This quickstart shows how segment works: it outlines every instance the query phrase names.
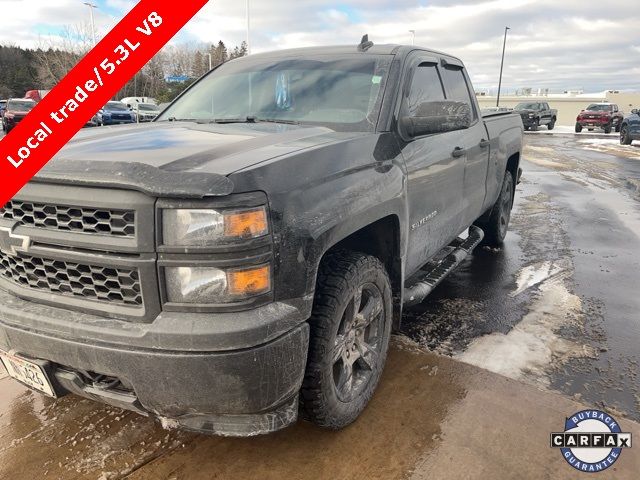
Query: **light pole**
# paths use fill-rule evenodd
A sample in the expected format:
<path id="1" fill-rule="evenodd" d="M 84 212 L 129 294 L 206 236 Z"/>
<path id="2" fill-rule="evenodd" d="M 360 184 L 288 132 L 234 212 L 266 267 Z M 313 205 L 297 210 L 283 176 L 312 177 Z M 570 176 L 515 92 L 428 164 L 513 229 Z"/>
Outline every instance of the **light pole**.
<path id="1" fill-rule="evenodd" d="M 510 29 L 510 27 L 505 27 L 504 40 L 503 45 L 502 58 L 501 63 L 500 74 L 498 90 L 496 107 L 499 107 L 501 89 L 502 79 L 503 73 L 504 61 L 506 46 L 507 34 Z"/>
<path id="2" fill-rule="evenodd" d="M 409 30 L 409 31 L 412 35 L 412 45 L 415 45 L 415 41 L 416 31 L 414 30 Z"/>
<path id="3" fill-rule="evenodd" d="M 246 0 L 246 10 L 247 30 L 246 34 L 247 48 L 247 55 L 251 55 L 251 45 L 250 28 L 251 24 L 250 23 L 250 0 Z"/>
<path id="4" fill-rule="evenodd" d="M 212 56 L 211 52 L 208 53 L 209 67 L 209 71 L 213 70 L 212 69 Z"/>
<path id="5" fill-rule="evenodd" d="M 99 8 L 95 4 L 88 2 L 83 2 L 84 4 L 90 8 L 90 13 L 91 25 L 93 44 L 95 47 L 96 43 L 96 33 L 95 28 L 94 13 L 94 9 L 95 9 Z"/>

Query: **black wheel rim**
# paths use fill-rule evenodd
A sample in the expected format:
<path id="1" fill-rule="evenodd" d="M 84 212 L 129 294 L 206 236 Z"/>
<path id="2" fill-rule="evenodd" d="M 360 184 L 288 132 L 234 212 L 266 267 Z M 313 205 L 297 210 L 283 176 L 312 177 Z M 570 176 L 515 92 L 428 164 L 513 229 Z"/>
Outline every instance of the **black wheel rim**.
<path id="1" fill-rule="evenodd" d="M 500 233 L 503 238 L 506 234 L 508 227 L 510 219 L 513 195 L 512 194 L 512 186 L 511 182 L 506 182 L 501 198 L 500 209 L 500 219 L 499 217 L 500 225 Z"/>
<path id="2" fill-rule="evenodd" d="M 367 283 L 357 288 L 355 294 L 350 300 L 343 316 L 335 339 L 332 358 L 333 366 L 333 378 L 337 396 L 342 402 L 349 402 L 359 395 L 365 388 L 378 366 L 382 348 L 385 323 L 385 313 L 382 293 L 374 283 Z"/>

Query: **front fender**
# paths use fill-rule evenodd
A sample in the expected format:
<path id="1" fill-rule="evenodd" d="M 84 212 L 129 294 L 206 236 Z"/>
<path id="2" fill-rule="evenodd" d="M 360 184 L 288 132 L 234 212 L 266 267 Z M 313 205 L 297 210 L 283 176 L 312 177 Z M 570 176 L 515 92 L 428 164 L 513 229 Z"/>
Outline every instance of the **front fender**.
<path id="1" fill-rule="evenodd" d="M 268 195 L 274 230 L 275 268 L 275 294 L 277 300 L 305 297 L 312 298 L 315 289 L 317 269 L 324 253 L 339 241 L 375 221 L 390 215 L 397 215 L 401 228 L 407 224 L 405 172 L 403 160 L 394 137 L 389 134 L 365 134 L 357 138 L 322 146 L 314 150 L 283 157 L 230 176 L 238 191 L 263 190 Z M 402 253 L 406 248 L 406 238 L 402 233 L 400 243 Z"/>

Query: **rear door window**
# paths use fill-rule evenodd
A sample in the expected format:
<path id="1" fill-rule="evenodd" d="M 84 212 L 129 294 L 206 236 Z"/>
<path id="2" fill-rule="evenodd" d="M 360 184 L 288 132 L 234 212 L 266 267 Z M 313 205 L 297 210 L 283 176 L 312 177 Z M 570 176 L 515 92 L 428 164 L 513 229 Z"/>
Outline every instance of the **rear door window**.
<path id="1" fill-rule="evenodd" d="M 472 112 L 474 120 L 477 119 L 477 113 L 475 109 L 474 104 L 471 99 L 471 95 L 463 69 L 449 66 L 442 69 L 443 73 L 443 80 L 446 87 L 447 97 L 450 100 L 467 104 Z"/>

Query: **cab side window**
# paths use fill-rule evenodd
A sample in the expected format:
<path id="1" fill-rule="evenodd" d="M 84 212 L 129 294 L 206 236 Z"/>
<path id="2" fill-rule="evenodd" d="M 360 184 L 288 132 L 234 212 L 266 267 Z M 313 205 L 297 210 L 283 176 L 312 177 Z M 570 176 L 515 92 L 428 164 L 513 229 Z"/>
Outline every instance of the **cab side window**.
<path id="1" fill-rule="evenodd" d="M 472 100 L 471 99 L 471 95 L 463 69 L 458 67 L 446 66 L 443 69 L 443 79 L 447 89 L 447 98 L 450 100 L 467 104 L 472 112 L 474 121 L 478 118 L 477 113 Z"/>
<path id="2" fill-rule="evenodd" d="M 445 94 L 439 72 L 435 64 L 422 64 L 417 67 L 413 77 L 409 94 L 407 101 L 409 115 L 414 117 L 420 104 L 428 102 L 441 101 L 445 100 Z"/>

